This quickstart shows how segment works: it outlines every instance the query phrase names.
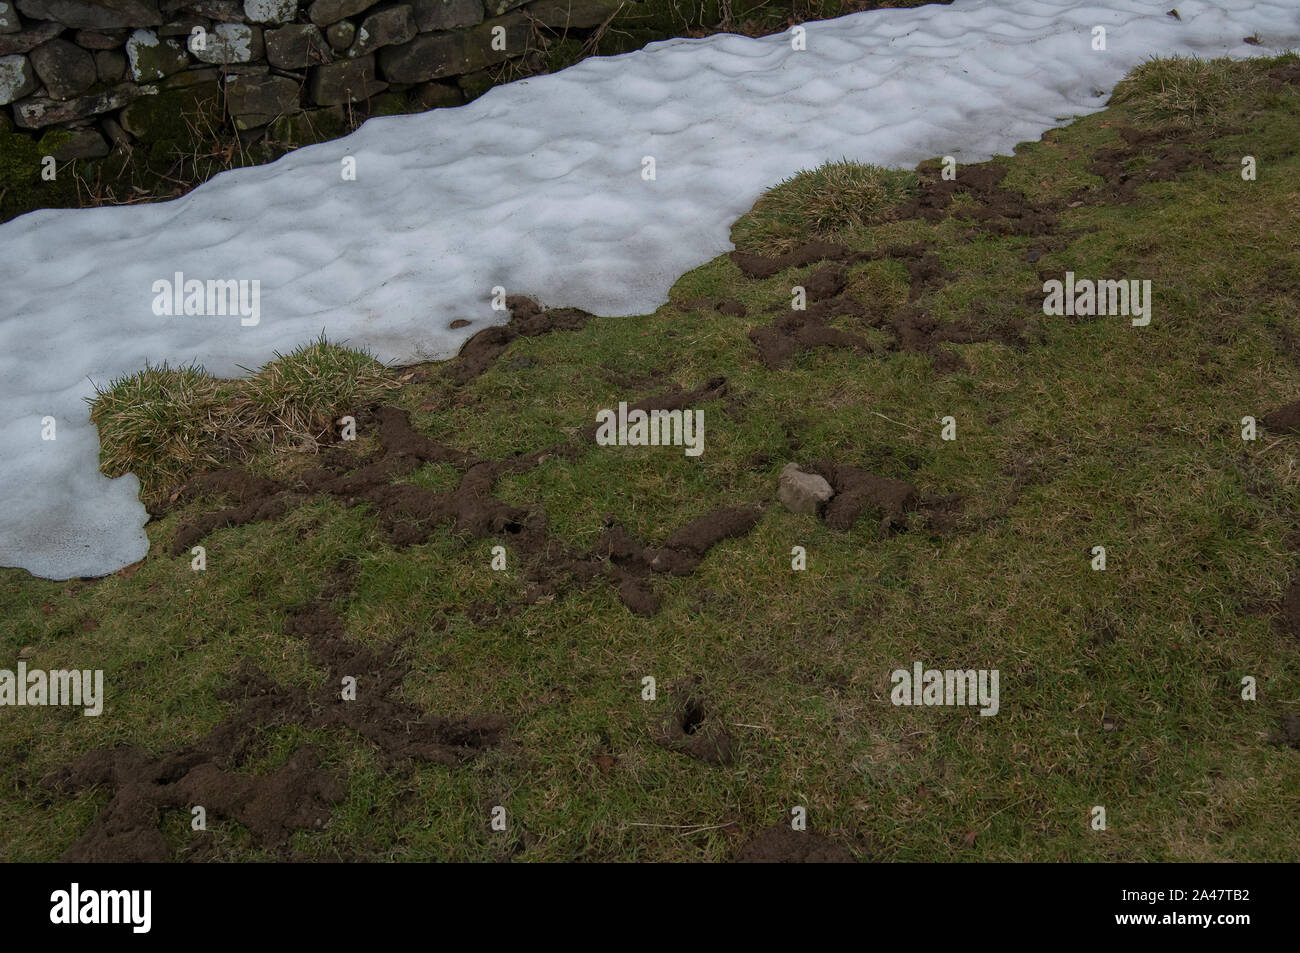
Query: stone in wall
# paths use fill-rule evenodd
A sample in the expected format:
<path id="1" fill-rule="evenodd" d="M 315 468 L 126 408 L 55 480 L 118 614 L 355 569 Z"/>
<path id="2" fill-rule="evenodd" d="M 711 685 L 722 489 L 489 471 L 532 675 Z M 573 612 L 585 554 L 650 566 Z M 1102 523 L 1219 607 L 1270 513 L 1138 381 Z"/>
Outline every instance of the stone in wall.
<path id="1" fill-rule="evenodd" d="M 237 117 L 266 116 L 265 121 L 252 125 L 265 125 L 281 114 L 299 111 L 299 84 L 292 79 L 266 74 L 248 74 L 233 77 L 226 83 L 226 106 L 232 115 Z"/>
<path id="2" fill-rule="evenodd" d="M 373 0 L 314 0 L 308 10 L 308 16 L 312 23 L 321 28 L 362 12 L 375 4 Z"/>
<path id="3" fill-rule="evenodd" d="M 413 0 L 413 10 L 419 32 L 424 32 L 453 29 L 477 25 L 484 19 L 484 6 L 482 0 Z"/>
<path id="4" fill-rule="evenodd" d="M 56 37 L 62 32 L 62 28 L 56 23 L 41 23 L 16 33 L 0 34 L 0 56 L 29 52 L 38 46 Z"/>
<path id="5" fill-rule="evenodd" d="M 275 25 L 291 23 L 296 18 L 298 7 L 298 0 L 243 0 L 243 7 L 245 15 L 250 22 L 271 25 Z"/>
<path id="6" fill-rule="evenodd" d="M 264 34 L 266 57 L 271 66 L 280 69 L 291 70 L 304 68 L 311 65 L 326 63 L 329 59 L 326 49 L 326 41 L 320 30 L 314 24 L 290 24 L 278 29 L 268 30 Z"/>
<path id="7" fill-rule="evenodd" d="M 45 86 L 50 98 L 65 100 L 81 94 L 91 87 L 96 81 L 96 72 L 93 55 L 75 44 L 65 40 L 56 38 L 33 50 L 29 58 L 38 77 Z"/>
<path id="8" fill-rule="evenodd" d="M 194 67 L 170 76 L 159 84 L 161 89 L 181 89 L 203 84 L 219 82 L 223 71 L 214 67 L 202 67 Z"/>
<path id="9" fill-rule="evenodd" d="M 178 40 L 170 38 L 162 39 L 152 30 L 141 29 L 135 31 L 126 42 L 125 49 L 132 79 L 137 82 L 154 82 L 186 68 L 191 60 Z"/>
<path id="10" fill-rule="evenodd" d="M 354 41 L 356 33 L 356 27 L 351 21 L 343 20 L 328 27 L 325 32 L 326 39 L 330 47 L 337 52 L 341 53 L 347 50 Z"/>
<path id="11" fill-rule="evenodd" d="M 0 34 L 18 32 L 21 28 L 21 23 L 16 9 L 11 0 L 0 0 Z"/>
<path id="12" fill-rule="evenodd" d="M 426 110 L 435 108 L 455 106 L 462 104 L 465 100 L 461 91 L 458 87 L 438 82 L 428 82 L 415 87 L 410 95 L 412 104 Z"/>
<path id="13" fill-rule="evenodd" d="M 61 101 L 46 97 L 30 97 L 14 103 L 14 121 L 20 128 L 33 129 L 84 119 L 124 107 L 144 91 L 129 82 L 109 89 L 68 100 Z"/>
<path id="14" fill-rule="evenodd" d="M 91 50 L 113 50 L 120 49 L 124 44 L 128 35 L 127 31 L 96 31 L 80 30 L 75 35 L 75 41 L 79 46 Z"/>
<path id="15" fill-rule="evenodd" d="M 131 102 L 119 115 L 121 125 L 134 137 L 146 143 L 172 142 L 184 147 L 195 145 L 204 138 L 206 131 L 219 127 L 221 123 L 221 98 L 218 83 L 212 82 L 181 89 L 170 90 L 140 97 Z"/>
<path id="16" fill-rule="evenodd" d="M 489 17 L 497 17 L 528 2 L 528 0 L 484 0 L 484 5 L 486 13 Z"/>
<path id="17" fill-rule="evenodd" d="M 56 160 L 63 162 L 79 159 L 90 159 L 101 158 L 107 155 L 110 149 L 104 137 L 94 130 L 85 128 L 72 130 L 51 130 L 42 137 L 38 144 L 38 149 L 44 154 L 53 155 Z"/>
<path id="18" fill-rule="evenodd" d="M 351 57 L 361 56 L 387 46 L 408 42 L 415 37 L 417 31 L 411 7 L 406 4 L 400 4 L 369 15 L 364 19 L 356 35 L 355 43 L 349 48 L 347 55 Z"/>
<path id="19" fill-rule="evenodd" d="M 380 66 L 386 79 L 394 82 L 413 83 L 476 72 L 488 66 L 524 54 L 530 32 L 527 20 L 517 15 L 483 23 L 473 29 L 437 34 L 421 34 L 408 43 L 383 49 L 379 55 Z M 505 50 L 492 50 L 493 27 L 505 27 Z"/>
<path id="20" fill-rule="evenodd" d="M 316 104 L 326 106 L 366 100 L 387 88 L 387 83 L 376 80 L 375 61 L 373 54 L 316 68 L 312 73 L 309 85 L 310 98 Z"/>
<path id="21" fill-rule="evenodd" d="M 243 64 L 253 62 L 261 58 L 263 51 L 262 31 L 260 27 L 237 23 L 218 23 L 206 35 L 203 48 L 199 49 L 196 42 L 191 42 L 190 48 L 195 58 L 202 62 L 213 64 Z"/>
<path id="22" fill-rule="evenodd" d="M 206 17 L 190 14 L 168 22 L 156 29 L 157 36 L 165 38 L 175 38 L 188 49 L 190 38 L 196 28 L 201 28 L 205 33 L 211 31 L 214 23 Z"/>
<path id="23" fill-rule="evenodd" d="M 155 26 L 164 22 L 156 0 L 66 0 L 17 0 L 18 9 L 24 16 L 37 20 L 55 21 L 63 26 L 81 29 L 107 29 Z"/>
<path id="24" fill-rule="evenodd" d="M 0 56 L 0 104 L 8 104 L 36 90 L 40 84 L 27 56 L 15 55 Z"/>
<path id="25" fill-rule="evenodd" d="M 122 53 L 115 50 L 99 50 L 94 53 L 97 81 L 110 85 L 120 82 L 125 75 L 127 64 L 127 57 Z"/>
<path id="26" fill-rule="evenodd" d="M 184 9 L 207 18 L 214 22 L 241 23 L 248 21 L 241 0 L 193 0 L 183 5 Z"/>

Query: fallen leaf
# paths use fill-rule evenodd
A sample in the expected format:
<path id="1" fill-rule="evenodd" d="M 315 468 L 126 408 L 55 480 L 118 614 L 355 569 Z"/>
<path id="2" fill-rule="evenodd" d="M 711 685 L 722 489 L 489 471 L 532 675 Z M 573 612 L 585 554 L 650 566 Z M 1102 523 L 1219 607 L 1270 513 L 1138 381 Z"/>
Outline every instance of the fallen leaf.
<path id="1" fill-rule="evenodd" d="M 33 646 L 25 646 L 20 649 L 17 656 L 18 660 L 24 660 L 32 658 L 36 655 L 36 648 Z"/>
<path id="2" fill-rule="evenodd" d="M 977 836 L 977 831 L 973 829 L 965 834 L 962 839 L 963 845 L 968 848 L 973 847 Z"/>

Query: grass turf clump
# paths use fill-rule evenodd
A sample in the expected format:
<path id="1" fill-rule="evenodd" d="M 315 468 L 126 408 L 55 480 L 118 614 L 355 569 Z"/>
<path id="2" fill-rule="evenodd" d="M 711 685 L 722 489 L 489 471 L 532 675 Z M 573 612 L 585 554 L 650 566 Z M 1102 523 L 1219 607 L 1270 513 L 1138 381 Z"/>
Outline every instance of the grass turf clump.
<path id="1" fill-rule="evenodd" d="M 184 479 L 189 474 L 220 462 L 223 444 L 230 442 L 232 419 L 239 416 L 239 398 L 233 387 L 209 376 L 199 364 L 174 369 L 163 363 L 116 380 L 89 399 L 91 420 L 100 430 L 100 470 L 112 478 L 134 471 L 149 495 L 164 491 Z"/>
<path id="2" fill-rule="evenodd" d="M 912 172 L 853 162 L 846 159 L 800 172 L 765 192 L 752 209 L 732 226 L 731 238 L 741 251 L 772 256 L 783 254 L 811 240 L 840 240 L 850 232 L 882 221 L 890 211 L 913 193 L 918 183 L 918 176 Z"/>
<path id="3" fill-rule="evenodd" d="M 143 499 L 155 502 L 196 473 L 287 444 L 312 450 L 330 431 L 336 418 L 374 402 L 397 385 L 378 361 L 367 352 L 327 342 L 324 336 L 285 355 L 279 354 L 260 371 L 245 380 L 222 380 L 209 376 L 199 364 L 178 368 L 154 366 L 113 381 L 90 398 L 92 422 L 100 429 L 100 470 L 111 477 L 133 472 L 141 481 Z"/>
<path id="4" fill-rule="evenodd" d="M 320 440 L 332 427 L 338 416 L 372 402 L 398 386 L 388 375 L 383 365 L 368 352 L 332 344 L 322 337 L 285 355 L 280 354 L 247 382 L 247 395 L 257 415 L 267 421 L 269 439 L 285 438 L 310 444 Z"/>
<path id="5" fill-rule="evenodd" d="M 1250 63 L 1223 58 L 1208 60 L 1192 57 L 1177 56 L 1163 59 L 1154 59 L 1138 67 L 1116 86 L 1111 99 L 1112 103 L 1129 105 L 1133 117 L 1143 123 L 1155 125 L 1220 127 L 1262 81 L 1260 71 L 1252 67 Z"/>

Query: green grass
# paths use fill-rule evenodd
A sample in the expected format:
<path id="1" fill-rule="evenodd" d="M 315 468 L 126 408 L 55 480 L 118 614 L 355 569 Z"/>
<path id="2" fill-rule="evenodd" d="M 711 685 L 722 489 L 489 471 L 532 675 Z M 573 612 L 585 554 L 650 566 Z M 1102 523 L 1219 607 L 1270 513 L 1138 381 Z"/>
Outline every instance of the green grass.
<path id="1" fill-rule="evenodd" d="M 725 373 L 738 406 L 708 402 L 705 454 L 692 460 L 675 448 L 594 448 L 501 480 L 499 498 L 545 508 L 553 534 L 579 548 L 594 541 L 609 515 L 651 542 L 718 504 L 772 500 L 783 463 L 829 457 L 964 500 L 957 526 L 942 537 L 916 530 L 883 538 L 869 517 L 845 533 L 771 505 L 751 535 L 717 545 L 693 577 L 658 579 L 664 607 L 652 619 L 631 616 L 606 585 L 523 606 L 520 567 L 491 571 L 491 541 L 440 531 L 425 545 L 394 550 L 367 509 L 316 499 L 275 521 L 215 531 L 206 540 L 208 571 L 164 554 L 179 521 L 211 504 L 196 503 L 149 525 L 152 553 L 132 574 L 61 583 L 0 571 L 0 658 L 7 667 L 26 646 L 29 666 L 104 668 L 109 703 L 99 720 L 61 709 L 6 709 L 0 717 L 0 858 L 50 861 L 75 840 L 107 801 L 107 792 L 51 794 L 41 779 L 90 749 L 127 742 L 161 753 L 196 740 L 230 708 L 215 696 L 244 659 L 287 685 L 321 685 L 302 640 L 282 634 L 285 612 L 315 595 L 328 568 L 349 557 L 360 565 L 356 596 L 343 610 L 349 638 L 367 645 L 407 644 L 404 698 L 437 713 L 502 712 L 511 722 L 507 743 L 460 767 L 414 764 L 390 771 L 366 740 L 340 732 L 266 729 L 243 771 L 268 771 L 310 741 L 349 782 L 326 830 L 296 834 L 292 847 L 306 857 L 387 860 L 707 860 L 728 858 L 742 839 L 806 806 L 812 829 L 835 836 L 865 860 L 1287 861 L 1300 845 L 1300 752 L 1266 741 L 1300 697 L 1298 646 L 1271 618 L 1277 599 L 1299 567 L 1300 439 L 1269 434 L 1246 444 L 1237 423 L 1300 397 L 1300 364 L 1284 342 L 1297 333 L 1300 92 L 1249 83 L 1203 142 L 1223 168 L 1144 188 L 1133 205 L 1084 205 L 1062 211 L 1062 241 L 1029 263 L 1033 239 L 972 234 L 969 220 L 870 222 L 843 233 L 859 248 L 926 238 L 955 279 L 919 299 L 940 322 L 970 320 L 973 304 L 1025 320 L 1037 339 L 1021 351 L 990 342 L 956 346 L 970 370 L 937 377 L 927 356 L 814 350 L 769 371 L 747 337 L 816 265 L 749 282 L 725 255 L 681 277 L 673 300 L 733 298 L 747 305 L 746 318 L 664 307 L 651 316 L 594 320 L 583 330 L 517 340 L 489 372 L 459 391 L 438 376 L 391 394 L 430 438 L 495 458 L 570 440 L 601 408 Z M 1132 103 L 1119 103 L 1004 156 L 1008 184 L 1040 199 L 1064 199 L 1099 180 L 1085 171 L 1090 155 L 1119 143 L 1118 127 L 1152 120 Z M 1152 279 L 1156 293 L 1152 325 L 1133 329 L 1125 318 L 1045 318 L 1033 304 L 1044 277 L 1069 270 L 1081 275 Z M 891 706 L 889 672 L 918 660 L 928 667 L 999 669 L 1001 712 Z M 711 767 L 653 743 L 673 701 L 669 686 L 691 678 L 734 740 L 735 764 Z M 907 273 L 893 261 L 852 266 L 849 290 L 896 307 L 907 300 Z M 212 858 L 248 860 L 271 857 L 237 823 L 211 815 Z M 195 851 L 183 812 L 168 812 L 163 828 L 178 859 Z M 405 479 L 435 489 L 453 485 L 451 468 L 428 465 Z M 510 830 L 490 831 L 489 809 L 506 806 Z M 1239 158 L 1259 157 L 1259 179 L 1241 180 Z M 1106 806 L 1109 830 L 1089 829 L 1092 806 Z M 807 547 L 808 570 L 790 571 L 792 546 Z M 941 441 L 939 420 L 956 417 L 958 440 Z M 643 676 L 658 679 L 658 701 L 641 701 Z M 1259 680 L 1258 701 L 1239 698 L 1245 675 Z M 1094 545 L 1107 546 L 1106 572 L 1089 568 Z M 276 466 L 264 450 L 250 464 Z"/>
<path id="2" fill-rule="evenodd" d="M 255 412 L 273 424 L 271 432 L 291 440 L 314 442 L 323 439 L 341 414 L 372 402 L 397 386 L 380 363 L 367 351 L 329 343 L 322 334 L 320 338 L 285 355 L 276 354 L 276 358 L 248 380 L 247 396 Z"/>
<path id="3" fill-rule="evenodd" d="M 918 181 L 915 173 L 842 160 L 798 173 L 764 193 L 752 209 L 733 224 L 731 236 L 736 247 L 743 251 L 771 256 L 780 255 L 813 239 L 836 241 L 844 239 L 850 232 L 878 222 L 889 212 L 914 192 Z"/>
<path id="4" fill-rule="evenodd" d="M 1250 99 L 1262 83 L 1262 73 L 1248 62 L 1222 58 L 1207 60 L 1194 57 L 1177 56 L 1151 60 L 1135 69 L 1113 92 L 1112 102 L 1129 105 L 1136 119 L 1146 123 L 1162 125 L 1220 127 L 1235 109 L 1240 109 L 1244 99 Z"/>
<path id="5" fill-rule="evenodd" d="M 100 430 L 101 470 L 110 477 L 133 471 L 141 480 L 143 499 L 157 500 L 197 473 L 284 446 L 312 449 L 327 436 L 339 416 L 373 402 L 398 386 L 386 369 L 367 352 L 328 342 L 322 337 L 276 358 L 245 380 L 215 381 L 198 365 L 170 369 L 165 363 L 113 381 L 89 398 L 91 419 Z"/>

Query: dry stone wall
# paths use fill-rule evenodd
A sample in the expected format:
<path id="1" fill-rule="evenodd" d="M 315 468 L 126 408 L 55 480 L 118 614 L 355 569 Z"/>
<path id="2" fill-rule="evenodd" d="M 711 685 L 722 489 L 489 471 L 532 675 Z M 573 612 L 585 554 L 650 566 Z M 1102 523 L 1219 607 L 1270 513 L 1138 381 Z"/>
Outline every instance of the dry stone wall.
<path id="1" fill-rule="evenodd" d="M 364 103 L 366 114 L 461 104 L 496 83 L 505 65 L 515 63 L 519 74 L 542 71 L 555 38 L 607 26 L 615 16 L 648 19 L 655 0 L 247 0 L 0 0 L 0 124 L 39 136 L 51 129 L 65 130 L 54 155 L 60 160 L 106 156 L 113 145 L 167 137 L 167 126 L 200 118 L 231 125 L 239 132 L 292 138 L 300 126 L 340 124 L 347 112 Z M 716 12 L 716 3 L 693 3 L 693 12 L 704 18 Z"/>

